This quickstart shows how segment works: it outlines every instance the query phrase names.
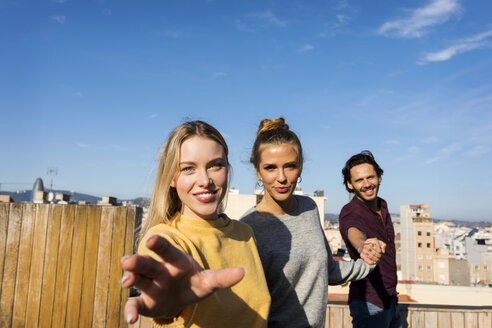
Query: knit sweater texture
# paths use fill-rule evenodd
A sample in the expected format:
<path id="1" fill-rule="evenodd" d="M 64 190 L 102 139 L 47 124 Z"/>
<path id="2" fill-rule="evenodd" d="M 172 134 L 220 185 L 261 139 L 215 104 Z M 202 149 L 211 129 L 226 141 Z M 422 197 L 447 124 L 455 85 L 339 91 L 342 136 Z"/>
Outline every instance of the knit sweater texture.
<path id="1" fill-rule="evenodd" d="M 354 261 L 335 261 L 321 227 L 318 209 L 314 201 L 308 197 L 295 195 L 299 207 L 291 213 L 278 216 L 260 213 L 253 207 L 245 213 L 241 220 L 253 228 L 259 253 L 266 277 L 268 286 L 272 300 L 268 322 L 268 327 L 324 327 L 328 294 L 328 284 L 333 285 L 342 284 L 348 281 L 362 279 L 367 276 L 374 267 L 366 264 L 362 260 Z"/>

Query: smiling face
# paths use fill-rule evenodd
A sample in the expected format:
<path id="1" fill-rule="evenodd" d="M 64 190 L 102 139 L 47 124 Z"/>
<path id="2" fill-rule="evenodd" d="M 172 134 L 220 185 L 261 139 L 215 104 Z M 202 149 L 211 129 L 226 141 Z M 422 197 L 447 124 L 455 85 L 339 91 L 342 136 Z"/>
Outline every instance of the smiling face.
<path id="1" fill-rule="evenodd" d="M 356 196 L 361 200 L 365 202 L 373 205 L 377 204 L 377 195 L 381 178 L 377 176 L 377 174 L 374 168 L 371 164 L 363 163 L 365 164 L 356 165 L 350 169 L 350 181 L 347 182 L 347 187 L 353 190 Z"/>
<path id="2" fill-rule="evenodd" d="M 262 145 L 260 162 L 256 171 L 258 178 L 262 180 L 265 193 L 264 197 L 265 203 L 273 204 L 272 201 L 278 204 L 290 206 L 289 202 L 295 202 L 292 196 L 297 184 L 297 180 L 301 173 L 301 169 L 298 160 L 298 156 L 293 145 L 286 143 L 280 144 L 268 144 Z"/>
<path id="3" fill-rule="evenodd" d="M 180 148 L 179 168 L 177 173 L 170 186 L 176 189 L 178 196 L 182 203 L 181 213 L 187 216 L 209 220 L 213 220 L 217 218 L 217 210 L 220 203 L 225 195 L 227 188 L 227 159 L 223 147 L 218 143 L 211 139 L 198 136 L 193 136 L 183 141 Z"/>

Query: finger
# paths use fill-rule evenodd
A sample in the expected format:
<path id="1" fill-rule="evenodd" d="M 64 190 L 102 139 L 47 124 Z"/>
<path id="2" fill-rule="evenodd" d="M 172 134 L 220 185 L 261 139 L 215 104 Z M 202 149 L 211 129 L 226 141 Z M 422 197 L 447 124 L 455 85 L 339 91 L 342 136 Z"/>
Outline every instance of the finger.
<path id="1" fill-rule="evenodd" d="M 124 312 L 124 317 L 127 323 L 132 324 L 134 324 L 138 319 L 139 313 L 138 308 L 139 310 L 139 297 L 135 297 L 137 298 L 129 298 L 126 303 L 125 305 Z"/>
<path id="2" fill-rule="evenodd" d="M 135 255 L 131 256 L 125 257 L 122 260 L 122 266 L 124 270 L 134 272 L 140 275 L 145 276 L 149 278 L 155 279 L 161 276 L 163 273 L 162 263 L 154 259 L 149 256 L 143 255 Z"/>
<path id="3" fill-rule="evenodd" d="M 386 247 L 386 243 L 385 243 L 381 241 L 379 241 L 379 245 L 381 249 L 381 252 L 384 253 L 385 253 Z"/>
<path id="4" fill-rule="evenodd" d="M 201 289 L 196 291 L 199 297 L 203 297 L 210 293 L 219 288 L 228 288 L 234 285 L 240 281 L 244 277 L 245 273 L 245 268 L 231 268 L 223 269 L 218 271 L 208 270 L 201 271 L 199 274 L 199 278 L 201 279 Z"/>
<path id="5" fill-rule="evenodd" d="M 152 235 L 147 238 L 146 245 L 149 249 L 153 251 L 159 256 L 166 262 L 171 263 L 178 263 L 188 256 L 186 254 L 172 245 L 169 241 L 162 237 L 157 235 Z"/>

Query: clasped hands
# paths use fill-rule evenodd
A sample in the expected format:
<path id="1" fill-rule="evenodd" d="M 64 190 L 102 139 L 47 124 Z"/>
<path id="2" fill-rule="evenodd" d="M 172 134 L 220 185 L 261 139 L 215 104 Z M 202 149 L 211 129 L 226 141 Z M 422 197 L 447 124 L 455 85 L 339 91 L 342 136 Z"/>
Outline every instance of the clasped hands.
<path id="1" fill-rule="evenodd" d="M 364 241 L 362 248 L 358 250 L 360 255 L 361 259 L 368 264 L 372 265 L 378 263 L 383 253 L 385 253 L 386 245 L 385 243 L 381 241 L 376 238 L 369 238 Z"/>

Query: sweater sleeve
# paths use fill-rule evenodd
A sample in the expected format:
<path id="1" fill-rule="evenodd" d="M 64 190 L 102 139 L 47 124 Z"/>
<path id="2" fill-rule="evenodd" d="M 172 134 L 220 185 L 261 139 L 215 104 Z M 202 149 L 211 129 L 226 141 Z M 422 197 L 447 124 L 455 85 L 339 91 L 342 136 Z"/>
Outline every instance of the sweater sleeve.
<path id="1" fill-rule="evenodd" d="M 376 265 L 370 265 L 364 262 L 362 259 L 346 261 L 338 261 L 334 260 L 331 251 L 328 246 L 328 280 L 329 285 L 338 285 L 343 284 L 350 281 L 359 280 L 364 278 L 374 269 Z"/>

